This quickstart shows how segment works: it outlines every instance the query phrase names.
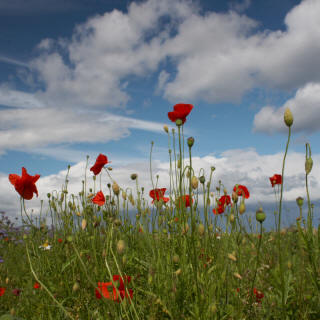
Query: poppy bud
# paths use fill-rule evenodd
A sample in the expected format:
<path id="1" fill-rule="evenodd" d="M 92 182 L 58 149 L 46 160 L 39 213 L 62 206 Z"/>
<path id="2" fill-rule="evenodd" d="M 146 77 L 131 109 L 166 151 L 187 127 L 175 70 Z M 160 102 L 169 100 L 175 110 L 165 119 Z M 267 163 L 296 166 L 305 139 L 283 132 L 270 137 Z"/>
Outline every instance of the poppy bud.
<path id="1" fill-rule="evenodd" d="M 9 279 L 8 276 L 5 280 L 5 283 L 8 284 L 9 283 Z"/>
<path id="2" fill-rule="evenodd" d="M 284 120 L 285 124 L 289 127 L 293 124 L 293 116 L 289 108 L 286 108 L 284 114 Z"/>
<path id="3" fill-rule="evenodd" d="M 112 187 L 113 191 L 115 195 L 119 195 L 119 193 L 120 189 L 118 184 L 114 181 Z"/>
<path id="4" fill-rule="evenodd" d="M 199 179 L 201 184 L 204 184 L 205 182 L 205 177 L 203 176 L 202 175 Z"/>
<path id="5" fill-rule="evenodd" d="M 235 219 L 235 218 L 234 214 L 231 214 L 229 218 L 231 223 L 233 223 Z"/>
<path id="6" fill-rule="evenodd" d="M 313 161 L 311 157 L 308 157 L 305 162 L 305 171 L 307 175 L 311 172 L 313 164 Z"/>
<path id="7" fill-rule="evenodd" d="M 211 168 L 212 173 L 215 169 L 215 167 L 213 165 Z"/>
<path id="8" fill-rule="evenodd" d="M 242 200 L 239 208 L 239 213 L 242 214 L 246 211 L 246 209 L 245 205 L 244 200 Z"/>
<path id="9" fill-rule="evenodd" d="M 304 199 L 302 197 L 298 197 L 296 200 L 298 206 L 301 207 L 303 206 Z"/>
<path id="10" fill-rule="evenodd" d="M 180 170 L 181 167 L 181 163 L 180 159 L 178 159 L 177 166 Z"/>
<path id="11" fill-rule="evenodd" d="M 179 269 L 175 271 L 175 275 L 177 276 L 181 274 L 181 270 L 179 267 Z"/>
<path id="12" fill-rule="evenodd" d="M 198 228 L 198 232 L 200 236 L 203 236 L 205 231 L 205 228 L 203 224 L 199 224 Z"/>
<path id="13" fill-rule="evenodd" d="M 163 127 L 165 132 L 168 133 L 168 126 L 167 125 L 163 125 L 165 126 Z"/>
<path id="14" fill-rule="evenodd" d="M 115 219 L 114 222 L 113 222 L 115 226 L 121 226 L 122 223 L 121 220 L 117 219 Z"/>
<path id="15" fill-rule="evenodd" d="M 232 254 L 228 254 L 228 257 L 230 260 L 237 261 L 237 259 L 233 253 Z"/>
<path id="16" fill-rule="evenodd" d="M 238 196 L 236 192 L 233 192 L 232 195 L 232 199 L 234 203 L 237 203 L 238 201 Z"/>
<path id="17" fill-rule="evenodd" d="M 120 255 L 121 254 L 124 252 L 125 248 L 125 244 L 124 240 L 119 240 L 117 244 L 117 251 Z"/>
<path id="18" fill-rule="evenodd" d="M 183 123 L 181 119 L 177 119 L 175 122 L 178 127 L 182 125 Z"/>
<path id="19" fill-rule="evenodd" d="M 111 171 L 114 169 L 111 167 L 107 167 L 108 170 Z"/>
<path id="20" fill-rule="evenodd" d="M 235 272 L 233 275 L 240 280 L 242 279 L 242 277 L 239 273 Z"/>
<path id="21" fill-rule="evenodd" d="M 263 210 L 261 206 L 257 212 L 256 210 L 256 219 L 258 222 L 263 223 L 263 222 L 266 218 L 266 214 L 263 211 Z"/>
<path id="22" fill-rule="evenodd" d="M 108 182 L 107 186 L 110 190 L 111 187 L 111 184 L 109 183 Z"/>
<path id="23" fill-rule="evenodd" d="M 193 189 L 197 189 L 198 187 L 198 180 L 196 176 L 193 176 L 191 180 L 191 184 Z"/>
<path id="24" fill-rule="evenodd" d="M 179 256 L 176 254 L 175 254 L 172 259 L 175 264 L 178 264 L 180 260 Z"/>
<path id="25" fill-rule="evenodd" d="M 83 231 L 85 229 L 87 225 L 87 223 L 86 219 L 83 219 L 81 225 Z"/>
<path id="26" fill-rule="evenodd" d="M 187 140 L 188 146 L 191 148 L 193 146 L 194 142 L 194 138 L 193 137 L 189 137 Z"/>
<path id="27" fill-rule="evenodd" d="M 74 292 L 79 290 L 80 286 L 78 282 L 75 282 L 73 286 L 72 292 L 73 291 Z"/>
<path id="28" fill-rule="evenodd" d="M 122 191 L 122 197 L 125 201 L 127 197 L 126 192 Z"/>
<path id="29" fill-rule="evenodd" d="M 137 178 L 137 174 L 131 174 L 131 179 L 134 180 Z"/>

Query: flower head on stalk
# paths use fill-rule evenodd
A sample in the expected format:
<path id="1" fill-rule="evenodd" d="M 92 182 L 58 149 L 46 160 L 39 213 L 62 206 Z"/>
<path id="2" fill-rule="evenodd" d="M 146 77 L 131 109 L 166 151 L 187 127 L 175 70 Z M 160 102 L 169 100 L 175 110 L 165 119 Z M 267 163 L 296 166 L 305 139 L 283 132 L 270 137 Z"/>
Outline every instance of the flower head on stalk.
<path id="1" fill-rule="evenodd" d="M 273 176 L 269 178 L 269 179 L 271 183 L 273 188 L 276 184 L 280 184 L 281 186 L 282 182 L 282 176 L 278 174 L 274 174 Z"/>
<path id="2" fill-rule="evenodd" d="M 99 154 L 99 155 L 96 160 L 95 164 L 89 169 L 95 174 L 93 175 L 98 175 L 101 171 L 105 164 L 110 163 L 112 162 L 110 160 L 109 162 L 107 156 L 103 155 L 104 154 Z"/>
<path id="3" fill-rule="evenodd" d="M 12 185 L 14 185 L 15 189 L 20 195 L 22 197 L 27 200 L 31 200 L 33 197 L 33 193 L 37 193 L 36 194 L 38 198 L 38 192 L 35 184 L 40 177 L 40 175 L 38 174 L 34 176 L 30 176 L 27 172 L 27 171 L 23 166 L 22 168 L 22 176 L 18 176 L 17 174 L 9 174 L 9 180 Z"/>
<path id="4" fill-rule="evenodd" d="M 186 118 L 193 108 L 193 105 L 189 104 L 179 103 L 174 106 L 174 111 L 170 112 L 168 112 L 168 116 L 169 118 L 172 122 L 176 122 L 177 120 L 181 120 L 183 125 L 186 121 Z"/>

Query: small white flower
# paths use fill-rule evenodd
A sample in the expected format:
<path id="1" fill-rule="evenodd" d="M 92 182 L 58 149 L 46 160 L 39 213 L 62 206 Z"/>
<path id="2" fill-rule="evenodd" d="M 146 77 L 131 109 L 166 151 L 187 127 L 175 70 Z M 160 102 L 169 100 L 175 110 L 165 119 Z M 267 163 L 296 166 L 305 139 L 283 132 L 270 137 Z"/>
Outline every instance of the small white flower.
<path id="1" fill-rule="evenodd" d="M 42 245 L 38 247 L 41 248 L 43 248 L 45 250 L 50 250 L 52 246 L 49 245 L 47 241 Z"/>

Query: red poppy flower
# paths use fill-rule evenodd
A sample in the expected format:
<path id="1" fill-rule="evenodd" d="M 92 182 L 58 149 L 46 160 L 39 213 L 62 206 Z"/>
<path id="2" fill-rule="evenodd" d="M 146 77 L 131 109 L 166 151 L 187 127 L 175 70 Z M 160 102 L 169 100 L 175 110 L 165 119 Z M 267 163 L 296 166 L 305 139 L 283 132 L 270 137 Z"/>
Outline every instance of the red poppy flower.
<path id="1" fill-rule="evenodd" d="M 237 195 L 239 196 L 243 196 L 243 192 L 244 192 L 245 198 L 248 199 L 250 195 L 248 189 L 247 190 L 246 186 L 240 185 L 235 185 L 235 186 L 233 190 L 235 193 L 237 189 L 238 186 L 238 190 Z"/>
<path id="2" fill-rule="evenodd" d="M 90 171 L 93 171 L 94 175 L 98 175 L 101 171 L 105 164 L 106 165 L 108 163 L 111 163 L 111 161 L 109 162 L 106 156 L 100 153 L 96 160 L 95 164 L 90 169 Z"/>
<path id="3" fill-rule="evenodd" d="M 100 206 L 104 205 L 105 203 L 105 198 L 102 192 L 103 191 L 99 191 L 93 199 L 91 199 L 92 202 Z"/>
<path id="4" fill-rule="evenodd" d="M 193 108 L 193 105 L 189 104 L 187 104 L 179 103 L 174 106 L 174 111 L 172 112 L 168 112 L 168 116 L 171 121 L 174 122 L 178 119 L 181 119 L 183 124 L 185 123 L 186 119 L 186 118 Z"/>
<path id="5" fill-rule="evenodd" d="M 163 200 L 165 203 L 169 201 L 169 198 L 165 197 L 164 196 L 166 189 L 167 188 L 164 188 L 160 189 L 154 189 L 149 192 L 150 197 L 153 199 L 152 204 L 154 203 L 155 197 L 158 201 Z"/>
<path id="6" fill-rule="evenodd" d="M 57 241 L 60 243 L 64 242 L 63 241 L 60 237 Z"/>
<path id="7" fill-rule="evenodd" d="M 38 192 L 35 184 L 40 177 L 40 175 L 30 176 L 27 172 L 27 171 L 23 166 L 22 168 L 22 176 L 20 177 L 19 175 L 15 174 L 9 174 L 9 180 L 12 185 L 14 185 L 15 189 L 20 195 L 22 197 L 27 200 L 31 200 L 33 197 L 33 193 L 36 193 L 38 198 Z"/>
<path id="8" fill-rule="evenodd" d="M 126 296 L 128 299 L 128 295 L 125 288 L 125 285 L 129 284 L 131 280 L 131 276 L 124 276 L 124 279 L 122 278 L 118 275 L 114 275 L 113 277 L 113 281 L 119 281 L 120 283 L 118 289 L 120 293 L 121 300 L 123 300 Z M 133 297 L 133 290 L 131 289 L 127 289 L 129 293 L 130 299 L 134 298 Z M 114 296 L 114 300 L 116 300 L 118 299 L 117 295 L 115 298 Z"/>
<path id="9" fill-rule="evenodd" d="M 185 207 L 190 207 L 190 199 L 189 195 L 185 195 L 181 197 L 182 201 L 185 203 Z M 177 201 L 178 207 L 180 206 L 180 201 L 179 197 Z M 192 201 L 193 204 L 193 199 L 191 199 Z"/>
<path id="10" fill-rule="evenodd" d="M 253 291 L 256 297 L 256 302 L 261 303 L 262 298 L 264 298 L 264 294 L 260 291 L 255 288 L 254 287 Z"/>
<path id="11" fill-rule="evenodd" d="M 36 282 L 33 286 L 34 289 L 39 289 L 40 288 L 40 284 Z"/>
<path id="12" fill-rule="evenodd" d="M 4 294 L 6 290 L 6 288 L 2 287 L 0 287 L 0 296 L 4 295 Z"/>
<path id="13" fill-rule="evenodd" d="M 216 209 L 213 209 L 213 213 L 216 215 L 218 214 L 222 214 L 224 211 L 226 206 L 230 204 L 231 203 L 231 199 L 229 195 L 225 195 L 221 197 L 218 201 L 219 206 L 218 206 L 217 210 L 219 211 L 216 211 Z"/>
<path id="14" fill-rule="evenodd" d="M 101 291 L 100 290 L 96 288 L 95 290 L 95 294 L 97 299 L 101 299 L 102 298 L 101 293 Z"/>
<path id="15" fill-rule="evenodd" d="M 272 185 L 273 188 L 275 184 L 282 184 L 282 176 L 277 174 L 274 174 L 273 176 L 269 178 Z"/>

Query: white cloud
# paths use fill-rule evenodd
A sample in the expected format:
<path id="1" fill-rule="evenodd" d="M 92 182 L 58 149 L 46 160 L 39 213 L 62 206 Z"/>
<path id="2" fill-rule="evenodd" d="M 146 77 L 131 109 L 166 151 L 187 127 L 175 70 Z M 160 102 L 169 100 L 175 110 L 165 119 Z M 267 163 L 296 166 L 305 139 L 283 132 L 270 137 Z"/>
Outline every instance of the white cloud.
<path id="1" fill-rule="evenodd" d="M 22 109 L 12 110 L 9 109 L 0 111 L 0 126 L 6 130 L 0 131 L 0 149 L 29 150 L 32 148 L 42 148 L 50 144 L 69 143 L 85 142 L 90 143 L 111 141 L 123 138 L 129 135 L 129 128 L 137 129 L 156 132 L 164 134 L 162 123 L 151 122 L 120 116 L 110 115 L 107 113 L 99 114 L 87 112 L 74 112 L 60 108 L 43 108 L 26 110 Z"/>
<path id="2" fill-rule="evenodd" d="M 245 201 L 247 206 L 258 206 L 260 202 L 275 208 L 277 204 L 274 193 L 279 187 L 272 188 L 269 178 L 275 174 L 281 174 L 282 167 L 283 153 L 272 155 L 258 155 L 253 148 L 244 150 L 229 150 L 218 156 L 210 155 L 203 157 L 194 157 L 192 160 L 196 175 L 199 175 L 200 168 L 204 169 L 207 182 L 210 175 L 210 167 L 214 165 L 216 169 L 213 174 L 212 191 L 218 186 L 220 179 L 230 195 L 235 184 L 245 185 L 250 193 L 250 198 Z M 286 160 L 283 202 L 294 201 L 300 196 L 306 199 L 304 163 L 305 155 L 301 153 L 288 153 Z M 124 162 L 110 173 L 113 179 L 123 188 L 130 187 L 134 195 L 136 194 L 135 182 L 129 178 L 132 173 L 138 173 L 139 186 L 145 188 L 145 199 L 150 202 L 149 191 L 152 187 L 149 170 L 149 162 L 136 159 L 136 162 Z M 39 194 L 39 198 L 35 197 L 31 200 L 25 202 L 28 214 L 33 208 L 36 215 L 40 213 L 40 199 L 44 200 L 43 213 L 48 207 L 47 194 L 55 190 L 60 191 L 65 182 L 67 170 L 63 170 L 56 174 L 41 177 L 36 184 Z M 19 196 L 9 181 L 7 174 L 0 174 L 0 201 L 2 205 L 2 210 L 13 216 L 20 212 Z M 68 199 L 72 199 L 71 194 L 77 196 L 82 189 L 81 179 L 84 181 L 86 161 L 81 161 L 71 166 L 68 178 Z M 169 162 L 155 161 L 152 164 L 154 184 L 156 180 L 156 175 L 159 175 L 158 187 L 166 187 L 169 195 Z M 314 166 L 309 176 L 309 189 L 311 201 L 319 200 L 318 193 L 319 183 L 316 178 L 320 173 L 320 169 L 317 165 L 320 161 L 320 155 L 313 155 Z M 94 163 L 97 155 L 89 159 L 87 171 L 87 191 L 94 186 L 92 178 L 93 174 L 89 169 Z M 111 182 L 106 172 L 102 169 L 102 193 L 107 194 L 107 183 Z M 96 182 L 96 193 L 100 188 L 100 177 Z M 111 166 L 116 165 L 117 159 L 112 159 Z M 42 172 L 27 172 L 31 175 L 40 174 Z M 18 172 L 11 172 L 21 175 L 21 167 Z M 199 200 L 201 206 L 203 201 L 200 195 Z M 212 214 L 212 207 L 210 213 Z"/>
<path id="3" fill-rule="evenodd" d="M 285 109 L 288 107 L 292 112 L 294 120 L 292 127 L 295 133 L 304 132 L 309 134 L 320 130 L 320 83 L 309 83 L 298 90 L 293 98 L 288 100 L 283 106 L 277 109 L 272 106 L 265 106 L 255 115 L 253 132 L 264 132 L 270 134 L 277 132 L 287 132 L 288 128 L 284 124 L 283 118 Z"/>
<path id="4" fill-rule="evenodd" d="M 115 10 L 88 19 L 87 22 L 76 27 L 72 39 L 60 39 L 56 41 L 47 39 L 39 45 L 42 49 L 49 48 L 47 53 L 43 52 L 32 63 L 33 69 L 37 71 L 45 86 L 45 90 L 36 96 L 47 103 L 53 102 L 64 103 L 64 107 L 123 107 L 131 100 L 126 90 L 128 76 L 146 77 L 155 72 L 159 72 L 159 81 L 157 90 L 163 89 L 163 96 L 171 102 L 200 99 L 211 103 L 225 101 L 238 102 L 244 94 L 254 88 L 265 87 L 286 90 L 294 90 L 310 82 L 320 81 L 320 48 L 317 40 L 320 36 L 320 23 L 318 17 L 320 13 L 320 1 L 305 0 L 291 10 L 285 17 L 286 31 L 258 31 L 259 22 L 231 10 L 227 13 L 208 12 L 204 16 L 199 14 L 200 9 L 189 1 L 149 0 L 138 4 L 132 1 L 126 13 Z M 165 59 L 170 59 L 176 69 L 175 77 L 168 81 L 171 71 L 166 70 Z M 162 22 L 162 17 L 169 17 L 168 22 Z M 251 1 L 244 1 L 244 7 L 249 5 Z M 67 63 L 63 56 L 67 57 L 71 64 Z"/>
<path id="5" fill-rule="evenodd" d="M 31 94 L 24 92 L 10 89 L 9 87 L 4 85 L 0 85 L 0 105 L 8 106 L 10 107 L 31 108 L 39 108 L 43 107 L 43 103 L 36 98 L 33 94 Z"/>
<path id="6" fill-rule="evenodd" d="M 249 8 L 251 4 L 251 0 L 244 0 L 241 2 L 231 2 L 229 6 L 231 10 L 233 10 L 240 13 L 244 12 L 245 10 Z"/>

